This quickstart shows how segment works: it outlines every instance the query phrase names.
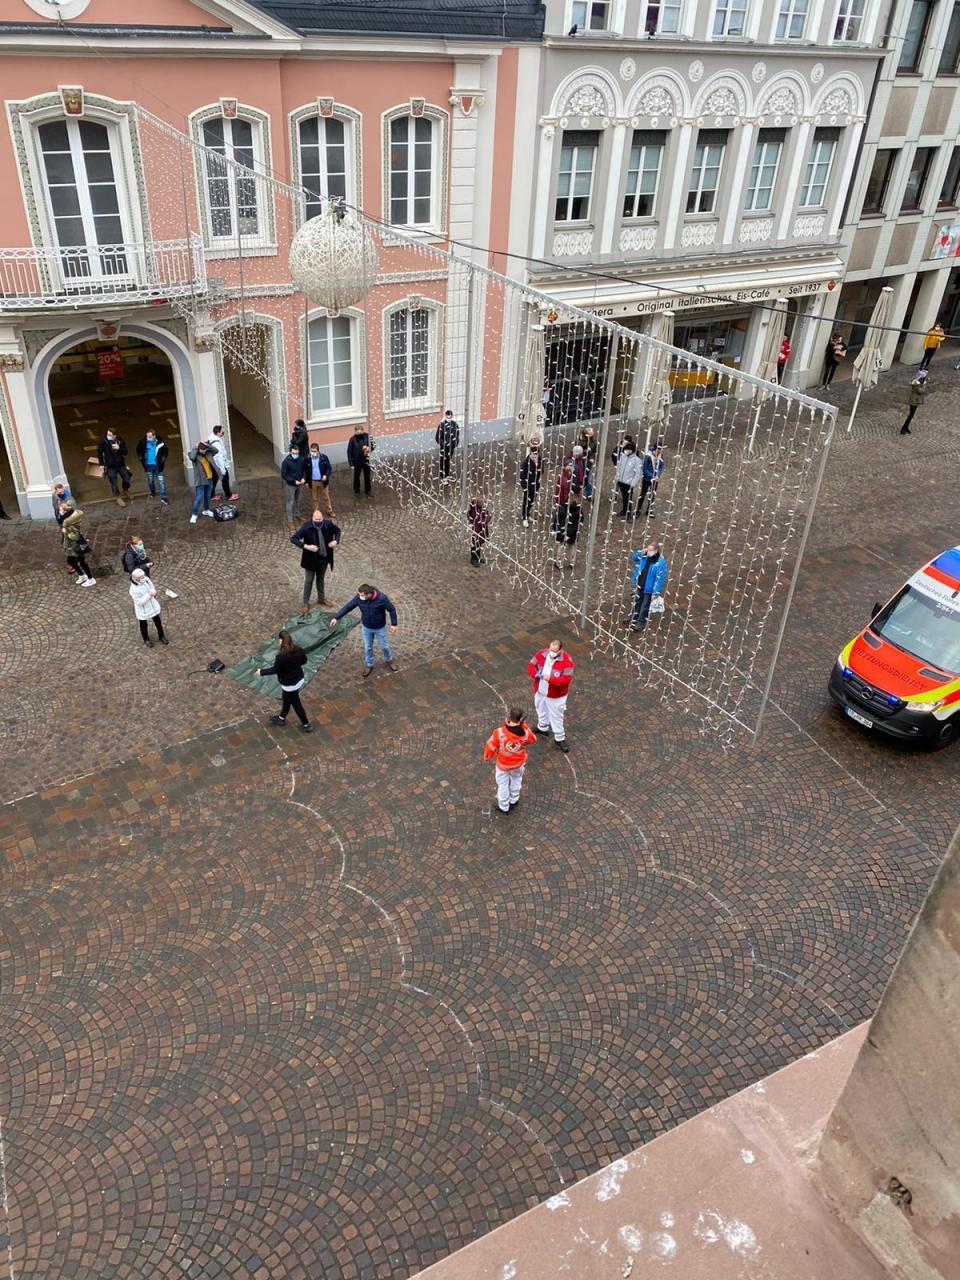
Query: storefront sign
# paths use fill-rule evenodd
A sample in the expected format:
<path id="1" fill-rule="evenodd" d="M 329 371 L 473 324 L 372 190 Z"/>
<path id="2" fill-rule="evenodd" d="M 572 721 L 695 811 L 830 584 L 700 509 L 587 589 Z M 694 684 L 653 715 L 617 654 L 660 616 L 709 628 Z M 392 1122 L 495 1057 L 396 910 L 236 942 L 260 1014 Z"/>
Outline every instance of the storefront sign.
<path id="1" fill-rule="evenodd" d="M 123 378 L 124 374 L 122 359 L 119 348 L 115 347 L 108 349 L 101 349 L 96 351 L 96 359 L 99 378 L 102 381 L 109 381 Z"/>
<path id="2" fill-rule="evenodd" d="M 781 297 L 792 298 L 809 296 L 828 290 L 831 282 L 825 281 L 800 282 L 775 286 L 757 286 L 745 288 L 734 288 L 714 294 L 694 294 L 672 295 L 668 293 L 647 300 L 629 301 L 607 305 L 584 305 L 582 309 L 602 318 L 616 318 L 649 314 L 670 310 L 681 311 L 765 302 Z"/>
<path id="3" fill-rule="evenodd" d="M 933 249 L 931 257 L 937 259 L 960 257 L 960 225 L 955 224 L 940 227 Z"/>

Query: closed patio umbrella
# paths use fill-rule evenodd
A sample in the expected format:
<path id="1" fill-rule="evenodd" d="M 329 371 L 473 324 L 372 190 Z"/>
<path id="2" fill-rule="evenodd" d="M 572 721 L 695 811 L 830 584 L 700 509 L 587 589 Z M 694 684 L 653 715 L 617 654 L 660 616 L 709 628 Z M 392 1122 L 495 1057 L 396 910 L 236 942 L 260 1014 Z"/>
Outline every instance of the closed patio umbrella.
<path id="1" fill-rule="evenodd" d="M 755 413 L 748 444 L 748 452 L 752 453 L 762 405 L 776 392 L 777 359 L 785 336 L 788 304 L 786 298 L 778 298 L 774 304 L 762 343 L 756 374 L 760 378 L 768 385 L 754 387 L 753 398 Z"/>
<path id="2" fill-rule="evenodd" d="M 545 330 L 543 324 L 530 324 L 524 359 L 521 403 L 516 420 L 516 434 L 528 440 L 535 434 L 542 435 L 546 418 L 546 413 L 543 401 L 546 353 L 545 344 Z"/>
<path id="3" fill-rule="evenodd" d="M 883 327 L 887 321 L 893 291 L 892 287 L 883 287 L 873 309 L 863 345 L 853 364 L 852 376 L 857 385 L 855 399 L 847 425 L 847 434 L 851 431 L 863 390 L 872 388 L 877 384 L 881 367 L 881 344 L 884 333 Z"/>
<path id="4" fill-rule="evenodd" d="M 643 366 L 640 371 L 643 382 L 640 401 L 642 415 L 646 422 L 645 448 L 649 447 L 654 426 L 662 426 L 667 420 L 672 400 L 672 386 L 670 380 L 673 352 L 649 345 L 644 351 Z M 667 346 L 673 346 L 675 313 L 669 310 L 655 313 L 648 336 Z"/>

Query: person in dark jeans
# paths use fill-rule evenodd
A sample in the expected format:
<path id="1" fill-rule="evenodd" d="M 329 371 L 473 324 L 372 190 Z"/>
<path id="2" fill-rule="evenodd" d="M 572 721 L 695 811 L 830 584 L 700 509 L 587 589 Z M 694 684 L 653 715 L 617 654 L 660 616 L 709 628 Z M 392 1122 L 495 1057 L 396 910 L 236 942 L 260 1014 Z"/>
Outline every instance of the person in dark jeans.
<path id="1" fill-rule="evenodd" d="M 261 677 L 275 675 L 281 688 L 282 698 L 280 714 L 270 716 L 270 724 L 285 725 L 289 711 L 293 710 L 299 719 L 302 732 L 312 732 L 312 726 L 302 704 L 299 691 L 305 683 L 304 670 L 306 655 L 300 647 L 296 645 L 288 631 L 282 629 L 278 634 L 280 647 L 272 666 L 257 669 L 256 674 Z"/>
<path id="2" fill-rule="evenodd" d="M 90 547 L 79 523 L 84 513 L 76 507 L 74 502 L 72 500 L 61 504 L 60 538 L 67 562 L 76 572 L 75 585 L 86 586 L 96 585 L 96 580 L 91 573 L 85 557 L 90 552 Z"/>
<path id="3" fill-rule="evenodd" d="M 908 412 L 904 422 L 900 429 L 900 434 L 912 434 L 910 425 L 918 409 L 922 404 L 927 388 L 928 373 L 925 369 L 921 369 L 909 386 Z"/>
<path id="4" fill-rule="evenodd" d="M 666 584 L 668 567 L 663 555 L 660 542 L 651 542 L 643 550 L 632 553 L 631 560 L 633 566 L 632 581 L 635 591 L 635 601 L 631 616 L 625 620 L 636 630 L 640 630 L 646 625 L 654 596 L 662 594 Z"/>
<path id="5" fill-rule="evenodd" d="M 347 450 L 347 463 L 353 470 L 353 490 L 355 495 L 360 495 L 360 479 L 362 474 L 364 482 L 364 492 L 368 498 L 371 494 L 371 471 L 369 459 L 373 447 L 368 434 L 359 423 L 348 443 Z"/>
<path id="6" fill-rule="evenodd" d="M 385 663 L 391 671 L 396 671 L 397 667 L 387 637 L 387 619 L 389 615 L 390 631 L 396 631 L 398 623 L 397 609 L 386 594 L 370 584 L 364 583 L 359 586 L 357 594 L 330 620 L 329 627 L 334 630 L 342 618 L 355 609 L 359 609 L 361 620 L 361 632 L 364 649 L 364 663 L 363 676 L 368 677 L 373 670 L 374 656 L 374 640 L 379 644 Z"/>
<path id="7" fill-rule="evenodd" d="M 159 499 L 162 505 L 169 505 L 168 501 L 164 471 L 167 458 L 167 447 L 161 436 L 152 430 L 148 430 L 136 447 L 137 456 L 145 472 L 151 497 L 156 497 L 159 490 Z"/>
<path id="8" fill-rule="evenodd" d="M 439 448 L 439 468 L 441 480 L 444 484 L 449 480 L 451 459 L 459 444 L 460 434 L 459 424 L 455 421 L 452 409 L 446 409 L 443 418 L 438 425 L 435 435 L 435 441 Z"/>
<path id="9" fill-rule="evenodd" d="M 98 446 L 98 459 L 111 488 L 112 493 L 118 505 L 126 506 L 126 497 L 129 493 L 132 479 L 132 475 L 126 464 L 127 447 L 125 441 L 109 428 Z M 118 485 L 118 477 L 122 484 L 123 496 L 121 496 Z"/>
<path id="10" fill-rule="evenodd" d="M 529 527 L 530 514 L 541 484 L 543 465 L 539 438 L 534 437 L 530 442 L 519 469 L 519 484 L 522 495 L 521 518 L 524 529 Z"/>
<path id="11" fill-rule="evenodd" d="M 845 358 L 847 353 L 847 347 L 840 332 L 835 332 L 831 336 L 826 346 L 825 355 L 824 373 L 822 386 L 825 388 L 831 384 L 841 360 Z"/>
<path id="12" fill-rule="evenodd" d="M 311 592 L 316 581 L 318 605 L 331 608 L 333 603 L 325 598 L 325 573 L 334 567 L 334 549 L 338 544 L 342 531 L 318 509 L 313 511 L 312 520 L 304 524 L 290 537 L 290 542 L 301 550 L 301 566 L 304 571 L 304 581 L 301 614 L 309 613 Z"/>

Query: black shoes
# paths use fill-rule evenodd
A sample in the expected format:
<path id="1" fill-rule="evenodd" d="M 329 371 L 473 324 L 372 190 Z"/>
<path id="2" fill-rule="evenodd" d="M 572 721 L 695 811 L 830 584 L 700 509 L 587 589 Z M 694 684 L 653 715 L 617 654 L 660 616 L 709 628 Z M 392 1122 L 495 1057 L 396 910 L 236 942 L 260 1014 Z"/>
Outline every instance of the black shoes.
<path id="1" fill-rule="evenodd" d="M 535 726 L 534 730 L 536 734 L 543 736 L 549 736 L 550 732 L 550 728 L 543 729 L 538 726 Z"/>
<path id="2" fill-rule="evenodd" d="M 311 733 L 314 731 L 312 723 L 300 724 L 301 731 L 305 733 Z"/>
<path id="3" fill-rule="evenodd" d="M 566 739 L 561 740 L 555 740 L 557 746 L 563 753 L 568 753 L 570 749 Z"/>
<path id="4" fill-rule="evenodd" d="M 274 715 L 270 717 L 270 723 L 273 724 L 282 726 L 286 724 L 286 719 L 283 717 L 278 715 Z"/>
<path id="5" fill-rule="evenodd" d="M 159 638 L 161 644 L 165 646 L 169 645 L 169 641 L 164 635 Z"/>
<path id="6" fill-rule="evenodd" d="M 154 642 L 147 637 L 143 642 L 146 648 L 154 648 Z"/>

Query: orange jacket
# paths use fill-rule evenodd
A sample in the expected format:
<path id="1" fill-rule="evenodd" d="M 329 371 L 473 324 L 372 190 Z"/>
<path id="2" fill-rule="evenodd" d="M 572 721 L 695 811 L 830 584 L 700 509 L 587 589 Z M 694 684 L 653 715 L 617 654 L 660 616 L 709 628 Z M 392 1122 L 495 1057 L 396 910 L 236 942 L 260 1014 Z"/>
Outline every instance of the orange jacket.
<path id="1" fill-rule="evenodd" d="M 485 745 L 483 757 L 485 761 L 494 758 L 497 768 L 506 771 L 526 764 L 527 754 L 525 747 L 536 741 L 536 736 L 525 723 L 517 726 L 508 727 L 503 725 L 494 730 Z"/>

